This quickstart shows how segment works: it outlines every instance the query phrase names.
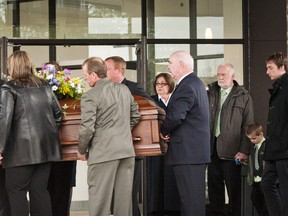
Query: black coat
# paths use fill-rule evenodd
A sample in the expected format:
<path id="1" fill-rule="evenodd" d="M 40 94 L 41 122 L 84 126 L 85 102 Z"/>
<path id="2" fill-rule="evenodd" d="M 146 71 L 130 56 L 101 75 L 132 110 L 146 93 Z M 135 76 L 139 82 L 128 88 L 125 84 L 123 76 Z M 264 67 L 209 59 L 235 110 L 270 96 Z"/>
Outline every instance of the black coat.
<path id="1" fill-rule="evenodd" d="M 161 132 L 164 136 L 169 135 L 170 137 L 167 154 L 168 164 L 175 165 L 186 164 L 204 164 L 210 162 L 210 138 L 209 115 L 209 106 L 207 94 L 203 83 L 195 74 L 191 73 L 185 77 L 175 89 L 169 101 L 166 111 L 166 117 L 161 128 Z"/>
<path id="2" fill-rule="evenodd" d="M 163 100 L 159 100 L 159 98 L 157 94 L 156 95 L 152 95 L 151 98 L 155 101 L 157 105 L 163 109 L 165 112 L 166 110 L 166 105 L 161 101 Z"/>
<path id="3" fill-rule="evenodd" d="M 258 160 L 259 168 L 257 171 L 255 168 L 255 154 L 256 150 L 255 146 L 252 147 L 250 152 L 249 159 L 248 174 L 247 181 L 249 185 L 252 185 L 254 182 L 254 177 L 257 176 L 262 177 L 262 175 L 264 168 L 265 163 L 264 159 L 265 145 L 266 141 L 264 141 L 258 151 Z"/>
<path id="4" fill-rule="evenodd" d="M 264 159 L 267 160 L 279 160 L 288 158 L 288 75 L 286 72 L 281 78 L 274 82 L 272 89 L 268 89 L 271 95 L 269 101 L 269 108 L 267 126 L 267 130 L 266 145 Z"/>
<path id="5" fill-rule="evenodd" d="M 125 77 L 124 79 L 121 83 L 127 86 L 129 89 L 132 95 L 136 95 L 141 96 L 153 101 L 153 100 L 146 92 L 142 86 L 138 83 L 128 80 Z"/>
<path id="6" fill-rule="evenodd" d="M 158 213 L 162 212 L 171 211 L 177 211 L 180 215 L 180 199 L 176 181 L 172 166 L 167 164 L 167 155 L 156 156 L 148 157 L 146 159 L 148 169 L 148 198 L 149 196 L 148 203 L 148 214 L 152 212 Z M 166 105 L 159 99 L 157 94 L 150 97 L 157 103 L 157 105 L 166 111 Z"/>
<path id="7" fill-rule="evenodd" d="M 49 86 L 45 85 L 38 87 L 35 86 L 26 88 L 14 81 L 9 81 L 2 86 L 1 91 L 0 118 L 0 152 L 2 152 L 3 158 L 3 168 L 42 163 L 52 161 L 60 160 L 62 157 L 60 141 L 58 131 L 62 117 L 62 113 L 61 108 L 56 97 Z"/>

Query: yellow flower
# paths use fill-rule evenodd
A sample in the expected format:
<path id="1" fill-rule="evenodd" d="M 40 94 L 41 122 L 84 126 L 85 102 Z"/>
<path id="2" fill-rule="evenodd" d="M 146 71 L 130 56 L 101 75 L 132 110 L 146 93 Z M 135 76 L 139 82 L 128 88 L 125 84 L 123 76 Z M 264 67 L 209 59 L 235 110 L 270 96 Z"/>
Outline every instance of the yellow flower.
<path id="1" fill-rule="evenodd" d="M 85 86 L 83 78 L 79 77 L 75 78 L 70 78 L 71 71 L 67 69 L 65 69 L 62 71 L 57 71 L 54 66 L 48 65 L 44 65 L 42 70 L 38 71 L 39 72 L 35 71 L 35 72 L 38 77 L 42 78 L 48 82 L 58 99 L 70 98 L 75 99 L 80 99 L 82 95 L 85 91 Z"/>

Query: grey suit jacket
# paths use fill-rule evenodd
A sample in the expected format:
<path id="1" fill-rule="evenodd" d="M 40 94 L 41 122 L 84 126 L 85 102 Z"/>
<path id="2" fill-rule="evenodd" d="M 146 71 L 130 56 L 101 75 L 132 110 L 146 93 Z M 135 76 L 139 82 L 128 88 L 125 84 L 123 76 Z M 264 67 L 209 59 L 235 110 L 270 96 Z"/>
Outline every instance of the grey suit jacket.
<path id="1" fill-rule="evenodd" d="M 112 82 L 105 78 L 96 82 L 95 86 L 83 95 L 81 99 L 81 122 L 79 130 L 79 143 L 78 148 L 80 153 L 83 154 L 88 150 L 89 152 L 88 165 L 135 156 L 131 132 L 132 128 L 137 124 L 140 118 L 140 113 L 138 110 L 138 105 L 135 101 L 128 88 L 122 84 Z"/>

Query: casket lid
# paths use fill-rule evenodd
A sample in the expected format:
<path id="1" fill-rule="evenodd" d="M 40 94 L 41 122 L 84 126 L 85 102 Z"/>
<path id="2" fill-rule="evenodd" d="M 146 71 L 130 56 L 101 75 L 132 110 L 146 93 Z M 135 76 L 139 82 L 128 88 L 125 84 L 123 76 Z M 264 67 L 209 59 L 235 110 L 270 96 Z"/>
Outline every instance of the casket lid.
<path id="1" fill-rule="evenodd" d="M 143 97 L 142 96 L 134 95 L 134 98 L 135 100 L 138 104 L 141 115 L 157 115 L 163 117 L 161 116 L 165 117 L 165 111 L 161 108 L 153 101 Z"/>

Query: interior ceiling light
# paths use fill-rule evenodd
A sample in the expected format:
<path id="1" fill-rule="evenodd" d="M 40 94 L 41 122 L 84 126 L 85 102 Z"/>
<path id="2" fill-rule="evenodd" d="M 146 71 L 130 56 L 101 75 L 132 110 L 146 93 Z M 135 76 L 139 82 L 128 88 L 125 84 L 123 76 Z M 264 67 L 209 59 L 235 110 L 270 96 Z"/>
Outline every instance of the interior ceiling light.
<path id="1" fill-rule="evenodd" d="M 212 39 L 213 37 L 212 30 L 210 26 L 207 26 L 205 30 L 205 36 L 204 34 L 205 39 Z M 208 3 L 208 8 L 207 6 L 208 10 L 208 17 L 210 17 L 210 1 L 209 0 L 207 1 Z"/>
<path id="2" fill-rule="evenodd" d="M 212 39 L 213 38 L 212 29 L 210 27 L 206 27 L 205 32 L 205 39 Z"/>

